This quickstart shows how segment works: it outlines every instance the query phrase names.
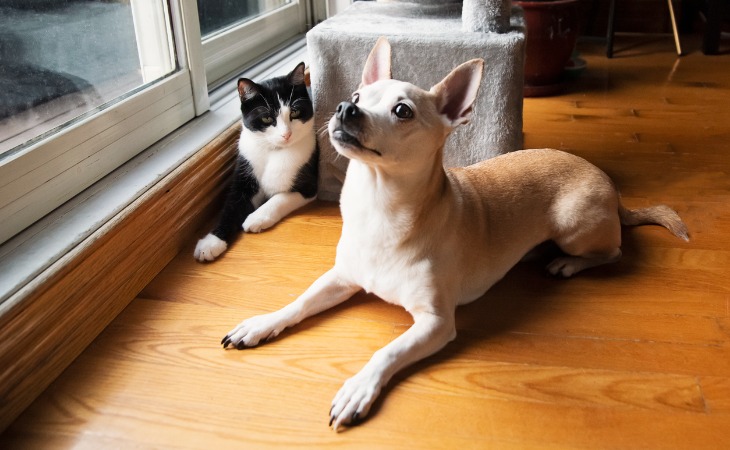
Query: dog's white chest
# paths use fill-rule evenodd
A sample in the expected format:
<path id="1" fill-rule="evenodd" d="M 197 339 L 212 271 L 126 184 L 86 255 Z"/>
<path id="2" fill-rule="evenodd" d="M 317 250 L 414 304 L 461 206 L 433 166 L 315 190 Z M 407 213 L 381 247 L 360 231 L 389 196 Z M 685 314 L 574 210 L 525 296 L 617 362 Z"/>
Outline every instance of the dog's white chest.
<path id="1" fill-rule="evenodd" d="M 347 278 L 364 289 L 391 303 L 400 305 L 410 311 L 417 309 L 431 298 L 433 283 L 431 266 L 429 261 L 418 256 L 402 245 L 402 231 L 395 226 L 392 217 L 387 217 L 371 205 L 361 192 L 356 202 L 343 190 L 343 202 L 351 202 L 343 207 L 343 230 L 337 249 L 336 265 Z"/>
<path id="2" fill-rule="evenodd" d="M 418 307 L 418 300 L 424 300 L 424 295 L 416 295 L 426 287 L 430 285 L 430 270 L 426 261 L 415 261 L 402 252 L 392 251 L 392 247 L 385 245 L 377 240 L 370 240 L 367 244 L 363 245 L 359 238 L 353 239 L 344 235 L 344 231 L 338 247 L 337 264 L 350 280 L 363 288 L 366 292 L 374 294 L 390 303 L 401 305 L 407 310 L 412 310 Z"/>

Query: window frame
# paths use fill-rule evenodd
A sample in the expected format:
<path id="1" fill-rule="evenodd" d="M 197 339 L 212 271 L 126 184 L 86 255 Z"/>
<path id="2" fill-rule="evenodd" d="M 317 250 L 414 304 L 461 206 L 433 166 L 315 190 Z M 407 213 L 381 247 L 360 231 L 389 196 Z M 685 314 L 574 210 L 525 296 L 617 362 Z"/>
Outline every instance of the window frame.
<path id="1" fill-rule="evenodd" d="M 234 77 L 236 73 L 240 73 L 243 66 L 242 62 L 248 63 L 262 56 L 272 49 L 305 31 L 307 24 L 308 8 L 303 0 L 293 0 L 292 3 L 260 15 L 249 21 L 214 34 L 210 37 L 202 40 L 202 51 L 208 88 L 212 90 Z M 262 43 L 267 43 L 267 47 L 262 47 Z"/>
<path id="2" fill-rule="evenodd" d="M 0 159 L 0 245 L 7 241 L 110 173 L 153 144 L 210 108 L 209 90 L 241 70 L 244 59 L 252 60 L 264 52 L 259 46 L 263 40 L 269 39 L 268 50 L 303 32 L 308 25 L 307 20 L 312 10 L 312 1 L 316 4 L 320 0 L 299 0 L 219 34 L 204 44 L 201 39 L 196 0 L 167 0 L 178 71 L 146 86 L 100 111 L 86 116 L 58 132 Z M 287 32 L 275 37 L 270 36 L 281 29 Z M 215 84 L 208 82 L 208 73 L 215 77 Z M 284 21 L 276 27 L 271 25 L 279 20 Z M 256 39 L 242 39 L 249 34 Z M 242 46 L 241 41 L 251 41 Z"/>
<path id="3" fill-rule="evenodd" d="M 178 58 L 178 70 L 159 80 L 148 84 L 103 109 L 85 114 L 59 131 L 3 158 L 0 164 L 0 244 L 6 241 L 78 194 L 155 142 L 195 117 L 190 71 L 186 58 Z M 168 3 L 172 35 L 178 54 L 182 54 L 189 39 L 179 38 L 176 29 L 181 23 L 179 18 L 184 0 L 173 0 Z"/>

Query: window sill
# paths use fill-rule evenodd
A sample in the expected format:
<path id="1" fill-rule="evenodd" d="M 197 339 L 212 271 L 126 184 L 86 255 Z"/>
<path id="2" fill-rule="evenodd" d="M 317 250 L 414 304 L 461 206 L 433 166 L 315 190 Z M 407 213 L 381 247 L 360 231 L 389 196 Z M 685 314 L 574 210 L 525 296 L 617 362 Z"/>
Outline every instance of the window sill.
<path id="1" fill-rule="evenodd" d="M 0 247 L 0 367 L 4 367 L 0 375 L 0 432 L 67 366 L 174 256 L 212 212 L 210 203 L 219 196 L 229 172 L 238 137 L 239 102 L 235 88 L 211 93 L 211 110 L 186 124 Z M 276 56 L 264 61 L 244 73 L 255 80 L 287 73 L 296 63 L 307 58 L 304 40 L 300 39 Z"/>

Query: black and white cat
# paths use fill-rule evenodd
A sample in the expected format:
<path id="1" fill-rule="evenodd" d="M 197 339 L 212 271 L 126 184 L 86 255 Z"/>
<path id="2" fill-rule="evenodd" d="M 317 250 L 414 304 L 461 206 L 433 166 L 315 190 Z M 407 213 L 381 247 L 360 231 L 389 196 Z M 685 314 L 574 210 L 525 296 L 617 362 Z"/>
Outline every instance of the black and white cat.
<path id="1" fill-rule="evenodd" d="M 240 230 L 257 233 L 274 225 L 289 213 L 313 200 L 317 192 L 318 162 L 319 153 L 316 142 L 313 115 L 313 107 L 305 84 L 304 63 L 300 63 L 290 74 L 256 83 L 246 78 L 238 79 L 238 89 L 241 105 L 243 125 L 239 142 L 239 151 L 233 176 L 218 224 L 208 235 L 198 241 L 193 256 L 199 261 L 212 261 L 227 249 L 228 245 Z"/>

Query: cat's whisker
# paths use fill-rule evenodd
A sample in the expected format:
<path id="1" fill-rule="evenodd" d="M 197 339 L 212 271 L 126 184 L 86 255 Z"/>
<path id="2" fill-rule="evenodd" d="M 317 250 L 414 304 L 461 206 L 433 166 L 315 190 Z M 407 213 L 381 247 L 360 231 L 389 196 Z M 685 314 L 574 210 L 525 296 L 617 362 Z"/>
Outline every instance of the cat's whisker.
<path id="1" fill-rule="evenodd" d="M 263 98 L 267 106 L 270 111 L 273 111 L 273 109 L 266 98 L 260 93 L 259 92 L 259 97 L 260 95 L 262 99 Z"/>
<path id="2" fill-rule="evenodd" d="M 294 87 L 293 85 L 290 94 L 290 96 L 288 102 L 289 105 L 292 106 L 292 100 L 294 92 L 295 85 Z M 295 102 L 296 104 L 296 101 Z"/>

